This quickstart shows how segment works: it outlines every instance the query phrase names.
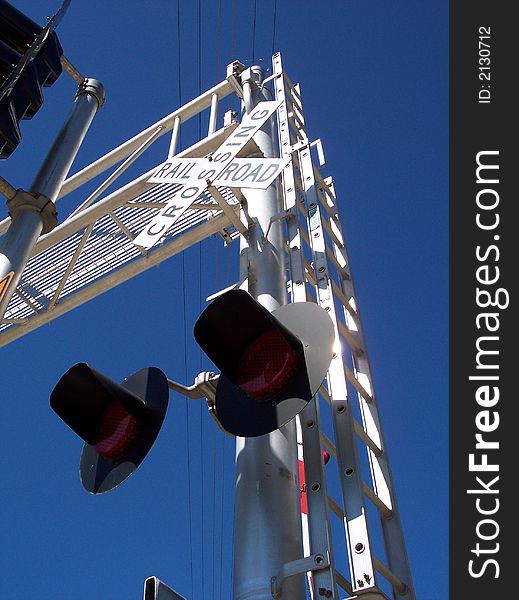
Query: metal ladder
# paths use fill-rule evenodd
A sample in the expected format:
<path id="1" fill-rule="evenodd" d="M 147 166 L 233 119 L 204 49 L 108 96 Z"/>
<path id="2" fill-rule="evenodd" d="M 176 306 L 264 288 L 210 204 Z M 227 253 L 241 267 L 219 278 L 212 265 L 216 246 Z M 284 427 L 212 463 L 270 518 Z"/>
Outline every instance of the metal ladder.
<path id="1" fill-rule="evenodd" d="M 292 83 L 282 68 L 280 53 L 273 55 L 273 76 L 276 99 L 285 100 L 278 111 L 278 135 L 281 156 L 292 156 L 292 161 L 283 172 L 282 185 L 285 212 L 279 217 L 286 221 L 288 263 L 289 267 L 288 284 L 292 302 L 311 300 L 317 302 L 329 312 L 336 329 L 337 346 L 325 384 L 299 417 L 303 450 L 308 513 L 308 536 L 310 555 L 329 556 L 329 567 L 311 572 L 312 597 L 338 598 L 337 585 L 351 597 L 361 597 L 365 600 L 387 599 L 386 590 L 390 587 L 393 599 L 414 600 L 415 596 L 391 475 L 363 332 L 332 179 L 323 179 L 311 155 L 317 154 L 319 163 L 325 164 L 320 141 L 310 143 L 306 133 L 300 88 Z M 342 520 L 350 571 L 349 580 L 338 570 L 337 557 L 333 552 L 330 510 Z M 328 493 L 322 450 L 323 445 L 336 460 L 338 485 L 343 502 L 338 503 Z M 366 500 L 378 511 L 385 561 L 376 558 L 373 548 L 373 528 Z M 320 413 L 327 403 L 333 432 L 329 437 L 323 430 Z M 370 483 L 365 482 L 358 450 L 359 445 L 367 451 Z"/>

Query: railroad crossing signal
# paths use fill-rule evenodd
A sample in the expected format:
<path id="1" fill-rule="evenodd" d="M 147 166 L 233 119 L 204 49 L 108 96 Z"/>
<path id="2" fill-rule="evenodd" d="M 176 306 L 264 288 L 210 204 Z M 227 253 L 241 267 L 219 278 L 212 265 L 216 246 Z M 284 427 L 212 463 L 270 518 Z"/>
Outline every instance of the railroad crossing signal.
<path id="1" fill-rule="evenodd" d="M 216 415 L 221 424 L 229 433 L 243 437 L 254 437 L 274 431 L 295 417 L 316 394 L 323 381 L 333 356 L 334 330 L 333 323 L 326 311 L 316 304 L 309 302 L 294 303 L 283 306 L 270 313 L 245 291 L 237 289 L 229 291 L 215 299 L 200 316 L 194 327 L 195 339 L 221 372 L 215 395 Z"/>
<path id="2" fill-rule="evenodd" d="M 196 162 L 188 177 L 187 181 L 182 181 L 183 186 L 172 194 L 165 207 L 153 218 L 151 222 L 134 240 L 134 244 L 149 249 L 154 246 L 197 198 L 220 178 L 233 162 L 240 151 L 261 127 L 272 115 L 280 105 L 280 101 L 265 101 L 260 103 L 249 113 L 244 115 L 242 121 L 226 140 L 216 151 L 200 162 Z M 155 176 L 171 161 L 167 161 L 158 167 L 153 174 Z"/>
<path id="3" fill-rule="evenodd" d="M 1 0 L 0 5 L 0 158 L 8 158 L 21 141 L 19 121 L 23 119 L 31 119 L 41 107 L 43 103 L 42 87 L 52 86 L 62 72 L 61 58 L 63 51 L 56 35 L 53 30 L 59 19 L 68 6 L 68 2 L 64 2 L 60 10 L 50 22 L 43 28 L 38 25 L 8 2 Z"/>
<path id="4" fill-rule="evenodd" d="M 136 470 L 152 447 L 161 427 L 167 410 L 169 391 L 166 376 L 159 369 L 152 367 L 142 369 L 118 384 L 85 363 L 78 363 L 65 373 L 55 387 L 50 396 L 50 405 L 62 420 L 85 441 L 80 461 L 80 475 L 82 483 L 86 490 L 94 494 L 108 492 L 120 484 Z"/>

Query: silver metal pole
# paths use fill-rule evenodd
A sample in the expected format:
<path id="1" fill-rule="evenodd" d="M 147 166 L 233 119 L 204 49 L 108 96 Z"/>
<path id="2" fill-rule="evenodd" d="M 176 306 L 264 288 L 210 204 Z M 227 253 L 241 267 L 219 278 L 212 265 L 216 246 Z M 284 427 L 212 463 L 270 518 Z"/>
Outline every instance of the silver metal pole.
<path id="1" fill-rule="evenodd" d="M 236 438 L 236 480 L 233 600 L 272 600 L 271 578 L 278 575 L 284 564 L 302 558 L 302 539 L 300 515 L 300 492 L 298 487 L 296 430 L 294 420 L 281 429 L 259 438 Z M 241 254 L 248 257 L 243 263 L 248 264 L 247 272 L 241 275 L 248 278 L 248 292 L 270 311 L 287 302 L 284 268 L 284 248 L 280 221 L 271 222 L 271 218 L 282 211 L 276 185 L 272 184 L 267 190 L 246 190 L 248 216 L 254 223 L 250 226 L 248 243 L 242 237 Z M 254 66 L 242 74 L 245 107 L 248 112 L 260 101 L 268 98 L 263 90 L 257 88 L 263 78 L 262 68 Z M 300 600 L 305 597 L 304 576 L 298 575 L 285 580 L 280 598 L 284 600 Z M 271 123 L 267 123 L 253 138 L 265 157 L 276 156 Z M 268 230 L 268 240 L 264 236 Z"/>
<path id="2" fill-rule="evenodd" d="M 40 234 L 50 232 L 57 225 L 57 215 L 54 204 L 62 185 L 97 110 L 104 103 L 104 89 L 100 82 L 94 79 L 85 79 L 78 88 L 73 107 L 40 168 L 28 192 L 19 189 L 15 196 L 10 198 L 7 203 L 11 218 L 10 227 L 0 241 L 0 319 L 2 318 Z"/>

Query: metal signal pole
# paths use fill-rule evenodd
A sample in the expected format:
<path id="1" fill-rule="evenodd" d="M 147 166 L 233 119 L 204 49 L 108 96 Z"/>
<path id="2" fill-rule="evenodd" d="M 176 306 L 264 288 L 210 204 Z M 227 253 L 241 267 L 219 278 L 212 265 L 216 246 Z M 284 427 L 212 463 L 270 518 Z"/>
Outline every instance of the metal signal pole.
<path id="1" fill-rule="evenodd" d="M 23 270 L 40 235 L 52 231 L 58 222 L 54 203 L 95 114 L 104 101 L 104 90 L 102 84 L 94 79 L 85 79 L 79 87 L 73 107 L 47 155 L 28 192 L 20 190 L 7 201 L 11 222 L 8 230 L 0 242 L 0 319 L 2 318 L 19 281 Z"/>
<path id="2" fill-rule="evenodd" d="M 300 515 L 300 493 L 297 474 L 298 465 L 295 420 L 280 429 L 261 437 L 236 438 L 236 480 L 233 600 L 272 600 L 271 578 L 279 574 L 284 564 L 302 558 L 302 539 Z M 284 260 L 284 247 L 280 220 L 275 219 L 281 212 L 280 200 L 275 183 L 265 190 L 247 190 L 247 216 L 249 221 L 248 240 L 241 239 L 242 270 L 241 281 L 247 279 L 249 293 L 270 312 L 287 303 Z M 259 101 L 271 99 L 268 90 L 262 89 L 263 73 L 262 67 L 254 66 L 242 72 L 243 98 L 246 112 L 250 112 Z M 253 138 L 265 159 L 276 155 L 273 139 L 272 121 L 270 119 Z M 285 579 L 280 597 L 284 600 L 300 600 L 305 597 L 304 576 L 299 575 Z"/>

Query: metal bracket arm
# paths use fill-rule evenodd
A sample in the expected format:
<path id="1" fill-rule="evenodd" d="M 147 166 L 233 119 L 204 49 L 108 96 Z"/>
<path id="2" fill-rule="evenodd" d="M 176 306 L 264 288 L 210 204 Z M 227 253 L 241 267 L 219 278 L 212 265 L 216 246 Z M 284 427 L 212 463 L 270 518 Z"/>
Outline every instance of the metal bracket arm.
<path id="1" fill-rule="evenodd" d="M 271 593 L 273 598 L 278 598 L 281 596 L 283 583 L 287 578 L 310 571 L 316 571 L 325 569 L 330 567 L 329 551 L 325 553 L 316 554 L 284 564 L 276 576 L 271 577 Z"/>
<path id="2" fill-rule="evenodd" d="M 218 382 L 220 375 L 213 372 L 201 372 L 196 376 L 194 385 L 188 387 L 174 381 L 168 379 L 168 387 L 174 391 L 192 399 L 206 398 L 206 400 L 209 412 L 222 432 L 228 435 L 232 435 L 222 426 L 218 418 L 215 406 L 215 395 Z"/>
<path id="3" fill-rule="evenodd" d="M 293 216 L 294 212 L 293 207 L 285 210 L 272 216 L 269 221 L 269 224 L 265 233 L 265 240 L 267 240 L 271 227 L 274 222 L 279 221 L 287 220 Z"/>
<path id="4" fill-rule="evenodd" d="M 15 219 L 16 215 L 27 210 L 32 210 L 40 213 L 43 225 L 42 232 L 44 234 L 48 233 L 56 227 L 58 222 L 57 217 L 57 213 L 55 205 L 48 197 L 42 194 L 26 192 L 22 189 L 18 189 L 15 195 L 6 202 L 11 219 Z"/>
<path id="5" fill-rule="evenodd" d="M 246 67 L 238 61 L 235 61 L 227 65 L 227 74 L 226 79 L 231 85 L 234 89 L 239 98 L 243 98 L 243 92 L 241 83 L 240 78 L 241 73 L 245 70 Z"/>
<path id="6" fill-rule="evenodd" d="M 16 189 L 6 180 L 2 177 L 0 175 L 0 194 L 4 195 L 8 200 L 12 198 L 16 193 Z"/>
<path id="7" fill-rule="evenodd" d="M 215 393 L 216 387 L 218 382 L 219 376 L 213 372 L 201 372 L 196 376 L 194 385 L 190 386 L 185 386 L 177 382 L 168 379 L 168 387 L 173 390 L 191 399 L 206 398 L 212 403 L 214 403 Z"/>

